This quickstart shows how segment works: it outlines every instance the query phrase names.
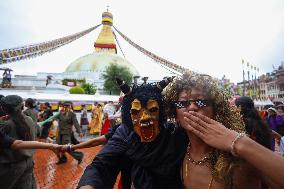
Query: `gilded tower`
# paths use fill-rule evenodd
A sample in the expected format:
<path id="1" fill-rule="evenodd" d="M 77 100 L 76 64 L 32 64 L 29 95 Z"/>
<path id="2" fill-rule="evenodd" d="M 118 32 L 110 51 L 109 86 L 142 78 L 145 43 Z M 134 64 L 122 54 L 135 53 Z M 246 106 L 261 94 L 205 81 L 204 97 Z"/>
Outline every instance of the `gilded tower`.
<path id="1" fill-rule="evenodd" d="M 96 53 L 97 52 L 104 52 L 115 53 L 116 55 L 117 51 L 114 36 L 112 29 L 113 21 L 113 16 L 108 10 L 102 14 L 102 21 L 103 27 L 94 45 Z"/>

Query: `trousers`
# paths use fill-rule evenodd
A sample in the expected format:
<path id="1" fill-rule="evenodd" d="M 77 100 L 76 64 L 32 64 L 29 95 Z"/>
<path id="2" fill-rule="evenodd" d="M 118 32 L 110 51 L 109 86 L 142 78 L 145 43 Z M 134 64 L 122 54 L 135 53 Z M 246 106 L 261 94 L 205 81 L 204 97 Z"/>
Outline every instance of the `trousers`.
<path id="1" fill-rule="evenodd" d="M 0 184 L 1 188 L 6 189 L 37 189 L 36 184 L 33 172 L 34 163 L 32 158 L 31 157 L 19 162 L 12 163 L 8 163 L 0 164 Z"/>

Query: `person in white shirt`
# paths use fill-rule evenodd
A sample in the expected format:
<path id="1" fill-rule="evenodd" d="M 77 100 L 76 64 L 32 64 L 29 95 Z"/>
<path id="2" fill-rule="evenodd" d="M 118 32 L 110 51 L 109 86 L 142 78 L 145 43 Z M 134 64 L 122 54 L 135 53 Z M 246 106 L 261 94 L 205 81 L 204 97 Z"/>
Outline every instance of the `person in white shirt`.
<path id="1" fill-rule="evenodd" d="M 115 106 L 113 102 L 111 101 L 110 101 L 104 106 L 103 111 L 104 113 L 108 113 L 109 117 L 110 116 L 115 114 Z"/>

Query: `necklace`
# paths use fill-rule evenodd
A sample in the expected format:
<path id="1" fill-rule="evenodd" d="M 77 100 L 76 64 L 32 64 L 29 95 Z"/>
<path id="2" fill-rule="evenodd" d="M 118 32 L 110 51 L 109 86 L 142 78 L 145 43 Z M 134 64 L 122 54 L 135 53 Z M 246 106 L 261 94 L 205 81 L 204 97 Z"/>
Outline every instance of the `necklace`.
<path id="1" fill-rule="evenodd" d="M 202 166 L 206 164 L 210 159 L 210 158 L 206 156 L 204 157 L 200 160 L 195 160 L 189 155 L 191 154 L 187 154 L 188 158 L 188 161 L 194 164 L 194 165 L 198 165 Z"/>
<path id="2" fill-rule="evenodd" d="M 188 173 L 188 163 L 186 162 L 185 166 L 186 164 L 186 173 L 185 178 L 183 174 L 182 175 L 183 180 L 186 179 L 190 178 L 187 176 L 189 176 Z M 212 175 L 209 181 L 209 183 L 207 189 L 211 189 L 213 182 L 213 178 Z"/>
<path id="3" fill-rule="evenodd" d="M 196 165 L 202 166 L 207 164 L 207 163 L 210 159 L 209 154 L 210 154 L 209 152 L 208 156 L 204 156 L 201 160 L 194 160 L 190 155 L 191 143 L 189 143 L 187 149 L 187 160 L 193 164 Z"/>
<path id="4" fill-rule="evenodd" d="M 190 153 L 191 143 L 189 142 L 187 149 L 187 160 L 193 164 L 199 166 L 207 165 L 207 161 L 208 162 L 212 159 L 209 157 L 211 152 L 207 155 L 209 156 L 205 156 L 200 160 L 196 160 L 192 159 L 192 156 L 191 158 Z M 185 173 L 186 171 L 185 175 L 187 179 L 188 177 L 188 164 L 186 161 L 185 166 Z M 206 188 L 211 189 L 213 181 L 213 177 L 211 177 L 211 180 L 210 178 L 208 186 L 208 187 Z M 182 176 L 184 179 L 183 173 Z"/>

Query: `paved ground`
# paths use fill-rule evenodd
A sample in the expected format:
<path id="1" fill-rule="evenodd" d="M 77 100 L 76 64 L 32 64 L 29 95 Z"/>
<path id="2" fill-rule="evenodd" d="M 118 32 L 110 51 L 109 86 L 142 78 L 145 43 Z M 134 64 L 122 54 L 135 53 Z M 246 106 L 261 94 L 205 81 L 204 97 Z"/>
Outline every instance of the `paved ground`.
<path id="1" fill-rule="evenodd" d="M 35 153 L 34 158 L 35 163 L 34 172 L 37 183 L 38 189 L 74 189 L 77 185 L 82 174 L 87 165 L 89 165 L 95 156 L 102 147 L 94 147 L 92 148 L 80 150 L 84 153 L 84 157 L 82 163 L 78 165 L 76 160 L 71 157 L 73 156 L 67 155 L 68 161 L 66 164 L 56 165 L 57 159 L 56 155 L 52 151 L 48 150 L 39 150 Z M 117 186 L 114 187 L 117 188 Z"/>

